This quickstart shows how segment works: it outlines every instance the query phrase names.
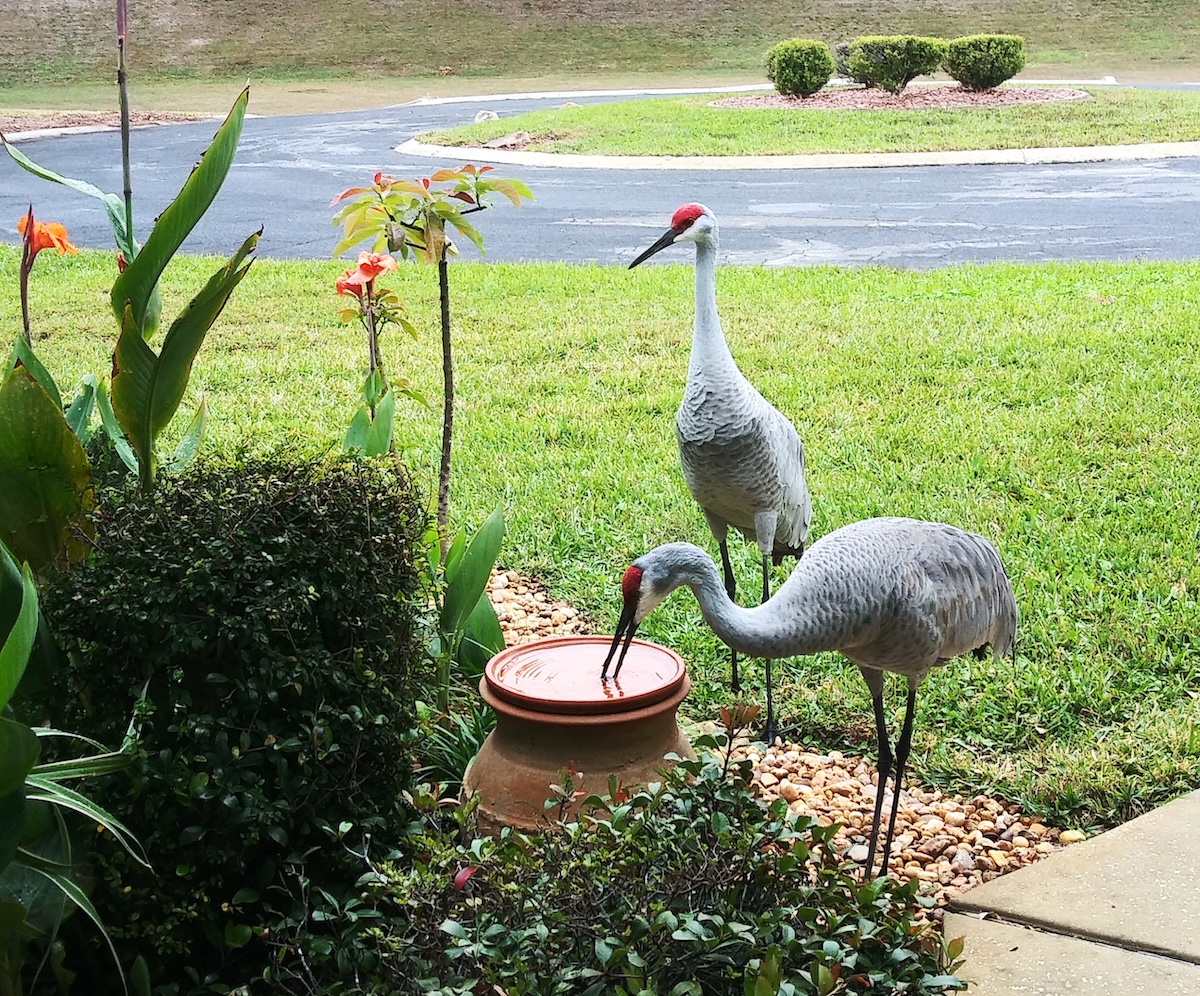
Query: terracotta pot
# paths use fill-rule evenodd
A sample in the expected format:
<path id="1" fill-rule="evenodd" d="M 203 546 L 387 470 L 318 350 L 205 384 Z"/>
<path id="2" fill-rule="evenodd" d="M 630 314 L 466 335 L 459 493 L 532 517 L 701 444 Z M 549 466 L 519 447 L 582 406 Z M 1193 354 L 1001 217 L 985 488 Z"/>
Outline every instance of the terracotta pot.
<path id="1" fill-rule="evenodd" d="M 663 756 L 671 751 L 685 757 L 696 757 L 676 721 L 676 711 L 691 687 L 682 659 L 670 649 L 634 639 L 617 682 L 601 683 L 600 670 L 612 637 L 575 635 L 549 638 L 503 651 L 490 661 L 480 682 L 480 694 L 496 712 L 497 723 L 463 778 L 463 798 L 479 793 L 478 819 L 480 832 L 494 835 L 503 824 L 525 831 L 543 830 L 557 815 L 557 807 L 548 813 L 543 805 L 568 765 L 582 774 L 575 777 L 576 787 L 588 795 L 607 793 L 610 774 L 616 776 L 623 787 L 642 786 L 659 778 L 658 769 L 668 766 Z M 568 807 L 567 816 L 578 814 L 582 799 Z"/>

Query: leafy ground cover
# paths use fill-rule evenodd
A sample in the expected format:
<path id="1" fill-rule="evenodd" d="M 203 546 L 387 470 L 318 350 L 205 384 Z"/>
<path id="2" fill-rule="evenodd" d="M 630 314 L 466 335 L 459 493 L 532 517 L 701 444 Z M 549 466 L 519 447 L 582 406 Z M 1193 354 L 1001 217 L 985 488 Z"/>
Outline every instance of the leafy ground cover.
<path id="1" fill-rule="evenodd" d="M 1027 76 L 1116 74 L 1133 78 L 1194 79 L 1194 54 L 1200 46 L 1200 27 L 1192 0 L 977 0 L 883 0 L 867 5 L 835 0 L 811 0 L 798 18 L 794 4 L 737 0 L 656 6 L 629 0 L 594 0 L 564 5 L 544 0 L 473 0 L 415 8 L 405 0 L 347 0 L 334 6 L 313 0 L 176 4 L 170 0 L 143 0 L 130 11 L 132 78 L 234 79 L 239 87 L 250 73 L 256 85 L 266 79 L 317 80 L 358 77 L 348 95 L 355 106 L 374 106 L 381 77 L 418 77 L 440 86 L 439 71 L 461 79 L 528 75 L 533 60 L 542 74 L 610 76 L 623 73 L 666 72 L 681 76 L 719 72 L 762 79 L 764 54 L 771 45 L 797 34 L 836 43 L 862 34 L 903 33 L 949 37 L 981 31 L 1022 34 L 1029 44 Z M 4 51 L 0 55 L 0 84 L 73 82 L 110 79 L 112 71 L 112 6 L 104 0 L 47 0 L 31 7 L 25 0 L 0 0 L 0 14 L 6 26 Z"/>
<path id="2" fill-rule="evenodd" d="M 727 335 L 742 369 L 799 427 L 808 448 L 817 537 L 849 521 L 879 514 L 905 514 L 954 522 L 992 536 L 1005 556 L 1022 612 L 1017 659 L 1013 666 L 964 659 L 931 676 L 923 691 L 914 747 L 915 774 L 947 787 L 1000 793 L 1052 818 L 1104 822 L 1132 815 L 1195 784 L 1200 773 L 1200 663 L 1189 635 L 1197 630 L 1200 409 L 1195 343 L 1200 264 L 969 265 L 936 271 L 722 268 L 718 288 Z M 499 503 L 508 509 L 503 564 L 540 577 L 604 628 L 614 625 L 621 572 L 634 557 L 660 542 L 685 538 L 710 546 L 706 527 L 678 472 L 672 419 L 685 377 L 692 309 L 691 266 L 671 265 L 630 273 L 620 268 L 456 263 L 451 267 L 459 364 L 454 508 L 462 521 L 480 521 Z M 206 343 L 190 388 L 208 395 L 211 448 L 270 447 L 290 438 L 315 449 L 337 443 L 357 396 L 362 348 L 353 329 L 338 324 L 333 285 L 345 264 L 262 261 L 246 281 Z M 111 279 L 112 254 L 88 252 L 47 265 L 32 290 L 38 328 L 56 330 L 36 345 L 63 384 L 107 365 L 112 321 L 101 288 Z M 825 748 L 872 744 L 869 704 L 858 672 L 833 654 L 779 664 L 781 717 L 802 740 Z M 651 617 L 645 635 L 680 650 L 696 680 L 686 711 L 706 719 L 727 700 L 727 656 L 704 625 L 694 600 L 682 592 Z M 433 397 L 437 391 L 436 286 L 428 271 L 407 267 L 391 279 L 423 334 L 416 344 L 396 338 L 383 344 L 389 368 Z M 397 433 L 428 480 L 437 454 L 437 417 L 413 405 L 403 411 Z M 173 262 L 164 309 L 173 314 L 212 269 L 212 259 Z M 16 250 L 0 247 L 0 321 L 16 324 Z M 758 575 L 752 546 L 732 544 L 742 581 Z M 748 699 L 761 699 L 761 668 L 750 664 Z"/>
<path id="3" fill-rule="evenodd" d="M 709 106 L 720 96 L 704 95 L 550 109 L 423 135 L 421 140 L 442 145 L 478 144 L 514 131 L 526 131 L 534 138 L 525 148 L 535 151 L 627 155 L 777 155 L 799 153 L 916 152 L 968 149 L 1006 149 L 1200 140 L 1200 93 L 1095 87 L 1088 89 L 1092 99 L 955 110 L 867 110 L 747 109 Z"/>

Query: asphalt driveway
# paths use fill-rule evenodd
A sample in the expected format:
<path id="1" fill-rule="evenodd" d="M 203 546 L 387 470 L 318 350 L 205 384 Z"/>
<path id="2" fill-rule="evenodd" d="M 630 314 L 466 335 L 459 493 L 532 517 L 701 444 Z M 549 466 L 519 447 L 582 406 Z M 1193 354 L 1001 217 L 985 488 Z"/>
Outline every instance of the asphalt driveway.
<path id="1" fill-rule="evenodd" d="M 710 206 L 721 221 L 724 262 L 776 265 L 873 264 L 923 268 L 969 261 L 1196 259 L 1200 224 L 1200 157 L 1151 161 L 1048 165 L 954 166 L 803 170 L 623 170 L 503 167 L 503 172 L 528 182 L 538 199 L 517 213 L 504 201 L 479 221 L 491 259 L 626 263 L 662 231 L 674 207 L 694 199 Z M 366 182 L 376 170 L 417 178 L 439 167 L 433 159 L 399 156 L 395 146 L 425 130 L 470 121 L 481 107 L 506 116 L 563 102 L 558 97 L 403 106 L 342 114 L 248 119 L 231 174 L 213 207 L 185 244 L 185 251 L 228 254 L 255 228 L 264 227 L 259 255 L 281 258 L 324 258 L 337 240 L 328 203 L 339 190 Z M 153 218 L 174 196 L 215 129 L 214 122 L 137 129 L 132 136 L 135 215 L 143 239 Z M 77 245 L 110 249 L 112 238 L 98 202 L 31 177 L 5 157 L 0 157 L 0 209 L 5 241 L 16 243 L 15 223 L 31 200 L 40 218 L 64 221 Z M 20 147 L 41 164 L 115 192 L 121 188 L 119 137 L 114 131 L 27 140 Z"/>

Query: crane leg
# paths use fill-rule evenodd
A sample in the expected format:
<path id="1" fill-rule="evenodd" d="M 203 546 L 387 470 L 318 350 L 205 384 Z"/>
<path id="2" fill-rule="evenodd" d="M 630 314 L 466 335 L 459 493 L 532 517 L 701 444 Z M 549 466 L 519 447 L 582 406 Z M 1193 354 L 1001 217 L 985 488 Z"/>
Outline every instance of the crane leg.
<path id="1" fill-rule="evenodd" d="M 909 685 L 905 717 L 896 750 L 893 801 L 885 841 L 885 861 L 891 847 L 902 785 L 903 772 L 909 755 L 916 702 L 916 685 Z"/>
<path id="2" fill-rule="evenodd" d="M 769 747 L 774 741 L 777 734 L 773 702 L 772 661 L 769 659 L 765 661 L 766 681 L 767 718 L 765 732 L 765 740 Z M 766 602 L 770 596 L 770 560 L 769 555 L 764 554 L 762 558 L 762 602 Z"/>
<path id="3" fill-rule="evenodd" d="M 874 674 L 874 679 L 868 676 L 869 672 L 864 669 L 863 673 L 871 686 L 872 700 L 877 731 L 878 746 L 878 780 L 872 824 L 865 867 L 865 881 L 872 880 L 882 813 L 882 804 L 887 782 L 892 766 L 892 752 L 888 740 L 882 693 L 882 675 Z M 886 873 L 890 853 L 885 850 L 881 860 L 882 872 Z"/>
<path id="4" fill-rule="evenodd" d="M 726 540 L 720 538 L 719 543 L 726 592 L 732 602 L 736 600 L 736 578 L 733 571 Z M 731 691 L 735 694 L 741 693 L 741 687 L 738 669 L 738 659 L 736 650 L 731 650 Z"/>

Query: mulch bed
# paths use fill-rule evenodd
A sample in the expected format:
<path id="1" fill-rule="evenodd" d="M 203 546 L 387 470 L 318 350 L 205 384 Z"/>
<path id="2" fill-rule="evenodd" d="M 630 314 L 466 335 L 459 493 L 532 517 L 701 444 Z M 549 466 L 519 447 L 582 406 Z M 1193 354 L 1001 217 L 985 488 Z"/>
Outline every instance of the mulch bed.
<path id="1" fill-rule="evenodd" d="M 1090 94 L 1083 90 L 1064 88 L 1006 87 L 980 92 L 970 91 L 954 83 L 911 87 L 897 95 L 875 88 L 849 87 L 823 90 L 807 98 L 787 97 L 778 94 L 742 95 L 724 98 L 710 103 L 712 107 L 746 109 L 843 110 L 915 110 L 993 107 L 1025 103 L 1054 102 L 1090 99 Z"/>

